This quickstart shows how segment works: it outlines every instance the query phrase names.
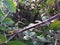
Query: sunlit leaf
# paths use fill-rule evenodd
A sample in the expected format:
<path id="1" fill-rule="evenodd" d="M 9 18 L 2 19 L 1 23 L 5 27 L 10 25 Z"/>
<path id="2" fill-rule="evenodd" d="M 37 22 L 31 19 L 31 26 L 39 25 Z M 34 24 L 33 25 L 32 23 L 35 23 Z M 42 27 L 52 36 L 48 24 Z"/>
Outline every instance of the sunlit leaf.
<path id="1" fill-rule="evenodd" d="M 55 0 L 47 0 L 46 4 L 52 6 L 56 5 L 55 4 Z"/>
<path id="2" fill-rule="evenodd" d="M 60 0 L 57 0 L 59 1 L 60 1 Z"/>
<path id="3" fill-rule="evenodd" d="M 17 5 L 17 3 L 15 2 L 13 2 L 16 7 Z"/>
<path id="4" fill-rule="evenodd" d="M 13 2 L 12 0 L 4 0 L 3 3 L 7 6 L 11 13 L 12 12 L 16 12 L 16 6 Z"/>
<path id="5" fill-rule="evenodd" d="M 51 25 L 51 27 L 50 25 L 51 29 L 54 29 L 55 30 L 60 28 L 60 21 L 59 20 L 55 20 Z"/>

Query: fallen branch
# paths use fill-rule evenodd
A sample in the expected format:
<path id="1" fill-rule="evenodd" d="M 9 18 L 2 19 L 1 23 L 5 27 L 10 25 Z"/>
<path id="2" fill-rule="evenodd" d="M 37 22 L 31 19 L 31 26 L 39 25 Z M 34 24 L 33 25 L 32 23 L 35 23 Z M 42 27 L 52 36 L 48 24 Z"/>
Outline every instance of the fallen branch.
<path id="1" fill-rule="evenodd" d="M 57 18 L 60 18 L 60 13 L 58 14 L 57 14 L 54 16 L 48 19 L 41 23 L 38 23 L 32 26 L 19 30 L 14 31 L 14 32 L 10 38 L 4 42 L 5 43 L 9 42 L 11 39 L 19 33 L 21 33 L 25 31 L 35 27 L 46 23 L 51 21 Z M 3 45 L 3 43 L 1 44 L 2 45 Z"/>

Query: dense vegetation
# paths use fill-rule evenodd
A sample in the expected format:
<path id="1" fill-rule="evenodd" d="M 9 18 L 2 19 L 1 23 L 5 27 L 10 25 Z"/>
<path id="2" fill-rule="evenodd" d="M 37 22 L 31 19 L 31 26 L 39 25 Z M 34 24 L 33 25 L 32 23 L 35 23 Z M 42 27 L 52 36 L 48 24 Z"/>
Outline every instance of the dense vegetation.
<path id="1" fill-rule="evenodd" d="M 6 36 L 12 34 L 17 30 L 20 30 L 27 27 L 32 25 L 32 27 L 35 23 L 36 24 L 40 22 L 43 22 L 53 16 L 55 16 L 55 15 L 60 13 L 60 0 L 0 0 L 0 36 L 1 34 L 0 39 L 0 44 L 4 42 L 6 39 L 7 41 L 10 36 Z M 57 38 L 53 37 L 58 35 L 53 35 L 55 34 L 60 34 L 60 18 L 57 18 L 57 19 L 50 21 L 52 22 L 46 22 L 48 23 L 44 24 L 41 26 L 34 27 L 33 29 L 29 29 L 29 31 L 26 31 L 20 34 L 18 34 L 11 40 L 6 44 L 9 45 L 47 45 L 51 42 L 49 41 L 53 42 L 50 44 L 55 45 L 56 42 L 55 42 Z"/>

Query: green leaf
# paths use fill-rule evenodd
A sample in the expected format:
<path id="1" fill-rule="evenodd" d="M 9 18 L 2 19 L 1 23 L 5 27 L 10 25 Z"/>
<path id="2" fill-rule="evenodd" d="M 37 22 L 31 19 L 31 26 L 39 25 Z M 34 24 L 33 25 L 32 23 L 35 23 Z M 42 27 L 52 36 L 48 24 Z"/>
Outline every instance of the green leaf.
<path id="1" fill-rule="evenodd" d="M 3 13 L 0 9 L 0 15 L 3 15 Z"/>
<path id="2" fill-rule="evenodd" d="M 57 0 L 59 1 L 60 1 L 60 0 Z"/>
<path id="3" fill-rule="evenodd" d="M 21 3 L 24 3 L 24 0 L 20 0 Z"/>
<path id="4" fill-rule="evenodd" d="M 8 25 L 13 25 L 14 21 L 12 19 L 8 18 L 7 18 L 2 22 Z"/>
<path id="5" fill-rule="evenodd" d="M 59 20 L 55 20 L 50 26 L 52 30 L 55 30 L 60 28 L 60 21 Z"/>
<path id="6" fill-rule="evenodd" d="M 10 12 L 16 12 L 16 6 L 13 2 L 13 0 L 5 0 L 2 2 L 6 5 Z"/>
<path id="7" fill-rule="evenodd" d="M 0 30 L 6 30 L 6 27 L 2 25 L 0 25 Z"/>
<path id="8" fill-rule="evenodd" d="M 3 1 L 1 0 L 0 0 L 1 3 Z"/>
<path id="9" fill-rule="evenodd" d="M 6 38 L 4 34 L 0 34 L 0 44 L 6 40 Z M 2 33 L 3 33 L 3 32 L 2 31 Z"/>
<path id="10" fill-rule="evenodd" d="M 0 0 L 1 3 L 2 0 Z"/>
<path id="11" fill-rule="evenodd" d="M 2 21 L 5 16 L 2 11 L 1 9 L 0 11 L 0 23 Z"/>
<path id="12" fill-rule="evenodd" d="M 50 6 L 54 6 L 55 4 L 55 0 L 47 0 L 46 3 L 46 4 Z"/>

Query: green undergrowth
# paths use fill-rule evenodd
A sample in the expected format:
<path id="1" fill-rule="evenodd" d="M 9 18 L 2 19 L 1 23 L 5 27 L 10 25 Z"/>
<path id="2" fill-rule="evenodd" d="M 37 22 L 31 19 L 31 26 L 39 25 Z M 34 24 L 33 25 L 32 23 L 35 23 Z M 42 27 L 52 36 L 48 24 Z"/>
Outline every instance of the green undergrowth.
<path id="1" fill-rule="evenodd" d="M 2 34 L 0 34 L 0 43 L 4 42 L 6 40 L 4 35 Z"/>
<path id="2" fill-rule="evenodd" d="M 25 41 L 21 39 L 17 40 L 10 41 L 6 44 L 8 45 L 33 45 L 33 44 L 31 40 Z"/>

